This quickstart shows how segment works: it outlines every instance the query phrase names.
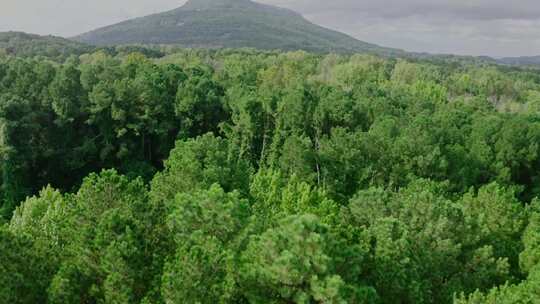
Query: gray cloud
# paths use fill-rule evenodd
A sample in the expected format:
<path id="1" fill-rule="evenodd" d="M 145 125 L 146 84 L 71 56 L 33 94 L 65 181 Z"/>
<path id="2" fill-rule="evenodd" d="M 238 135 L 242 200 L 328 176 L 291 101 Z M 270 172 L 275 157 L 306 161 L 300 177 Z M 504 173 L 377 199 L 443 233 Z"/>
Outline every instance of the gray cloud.
<path id="1" fill-rule="evenodd" d="M 371 0 L 367 1 L 359 0 L 335 0 L 331 1 L 317 0 L 302 0 L 292 1 L 277 0 L 264 2 L 272 2 L 284 6 L 294 7 L 302 10 L 306 13 L 317 13 L 323 11 L 361 12 L 369 13 L 372 17 L 399 18 L 415 16 L 453 16 L 460 19 L 486 20 L 501 19 L 536 19 L 540 18 L 540 6 L 537 0 L 516 0 L 512 1 L 504 0 Z"/>
<path id="2" fill-rule="evenodd" d="M 313 22 L 345 32 L 362 40 L 383 45 L 415 51 L 425 51 L 437 53 L 447 53 L 500 56 L 540 55 L 540 2 L 535 0 L 341 0 L 260 0 L 259 2 L 291 8 L 303 14 Z M 11 30 L 20 30 L 42 34 L 51 34 L 69 36 L 130 18 L 171 9 L 182 5 L 186 0 L 0 0 L 0 31 Z"/>

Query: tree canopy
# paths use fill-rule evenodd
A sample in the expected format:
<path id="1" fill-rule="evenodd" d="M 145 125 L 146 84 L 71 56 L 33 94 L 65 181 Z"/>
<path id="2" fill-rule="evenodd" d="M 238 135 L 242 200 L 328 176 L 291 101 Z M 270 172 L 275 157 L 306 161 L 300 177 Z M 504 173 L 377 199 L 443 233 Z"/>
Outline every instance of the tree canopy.
<path id="1" fill-rule="evenodd" d="M 163 48 L 161 56 L 153 56 L 152 49 L 124 47 L 123 51 L 75 53 L 65 59 L 0 54 L 0 298 L 7 303 L 133 303 L 149 304 L 188 303 L 537 303 L 540 292 L 540 72 L 483 64 L 417 61 L 358 55 L 319 55 L 302 52 L 263 52 L 245 49 L 212 51 Z"/>

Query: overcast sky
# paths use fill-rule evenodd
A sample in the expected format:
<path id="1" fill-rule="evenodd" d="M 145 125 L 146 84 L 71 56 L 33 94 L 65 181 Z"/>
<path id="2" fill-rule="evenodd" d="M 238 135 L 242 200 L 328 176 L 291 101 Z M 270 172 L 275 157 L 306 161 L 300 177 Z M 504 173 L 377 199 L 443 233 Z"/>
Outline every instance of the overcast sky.
<path id="1" fill-rule="evenodd" d="M 361 40 L 386 46 L 418 51 L 472 55 L 510 56 L 533 55 L 540 55 L 540 0 L 259 0 L 259 2 L 287 7 L 296 10 L 315 23 L 347 33 Z M 119 21 L 175 8 L 183 4 L 186 0 L 0 0 L 0 31 L 17 30 L 40 34 L 51 34 L 63 36 L 71 36 Z"/>

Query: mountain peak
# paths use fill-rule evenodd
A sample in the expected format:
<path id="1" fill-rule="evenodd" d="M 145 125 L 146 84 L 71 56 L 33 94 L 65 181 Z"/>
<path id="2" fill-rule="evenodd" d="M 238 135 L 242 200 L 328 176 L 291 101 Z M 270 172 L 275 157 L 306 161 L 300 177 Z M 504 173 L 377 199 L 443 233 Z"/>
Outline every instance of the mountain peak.
<path id="1" fill-rule="evenodd" d="M 249 0 L 189 0 L 181 7 L 170 11 L 133 19 L 98 29 L 73 38 L 78 41 L 96 45 L 135 44 L 172 44 L 194 48 L 236 48 L 247 47 L 274 50 L 303 50 L 317 52 L 334 52 L 347 53 L 364 51 L 384 53 L 390 53 L 396 50 L 386 49 L 357 40 L 347 35 L 313 24 L 294 11 Z"/>
<path id="2" fill-rule="evenodd" d="M 190 0 L 181 8 L 187 10 L 209 9 L 230 8 L 239 8 L 252 7 L 258 4 L 250 0 Z"/>
<path id="3" fill-rule="evenodd" d="M 292 15 L 296 16 L 300 16 L 300 14 L 288 9 L 273 6 L 260 3 L 250 0 L 189 0 L 181 7 L 174 11 L 194 11 L 217 10 L 232 10 L 246 12 L 255 11 L 264 12 L 269 14 Z"/>

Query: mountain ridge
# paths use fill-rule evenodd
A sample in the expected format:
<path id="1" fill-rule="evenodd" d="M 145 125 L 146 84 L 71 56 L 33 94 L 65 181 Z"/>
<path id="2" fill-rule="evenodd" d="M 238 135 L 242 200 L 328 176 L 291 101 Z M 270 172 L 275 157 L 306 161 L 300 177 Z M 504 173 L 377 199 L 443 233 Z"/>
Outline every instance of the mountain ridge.
<path id="1" fill-rule="evenodd" d="M 540 55 L 536 56 L 527 56 L 509 57 L 505 57 L 497 60 L 498 62 L 503 63 L 508 65 L 529 66 L 540 66 Z"/>
<path id="2" fill-rule="evenodd" d="M 136 51 L 144 54 L 150 57 L 157 58 L 163 56 L 159 49 L 148 47 L 143 44 L 113 45 L 105 47 L 98 47 L 73 41 L 62 37 L 51 35 L 41 35 L 15 31 L 9 31 L 7 32 L 0 32 L 0 54 L 4 54 L 27 57 L 39 56 L 43 56 L 59 60 L 61 61 L 72 55 L 77 55 L 98 50 L 105 50 L 110 53 L 127 52 Z M 445 60 L 483 63 L 509 66 L 528 67 L 536 69 L 540 68 L 540 56 L 528 56 L 496 58 L 485 56 L 462 56 L 447 54 L 416 53 L 403 51 L 402 53 L 390 54 L 393 56 L 403 58 L 437 61 Z"/>

